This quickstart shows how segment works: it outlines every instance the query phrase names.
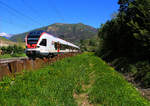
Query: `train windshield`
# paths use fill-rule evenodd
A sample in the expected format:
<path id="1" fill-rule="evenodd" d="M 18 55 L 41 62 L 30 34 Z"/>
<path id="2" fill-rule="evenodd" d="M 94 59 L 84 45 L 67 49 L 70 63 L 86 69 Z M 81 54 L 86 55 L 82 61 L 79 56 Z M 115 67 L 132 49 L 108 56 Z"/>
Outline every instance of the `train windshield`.
<path id="1" fill-rule="evenodd" d="M 38 41 L 40 37 L 43 32 L 44 31 L 33 31 L 35 32 L 30 32 L 27 38 L 27 44 L 37 44 Z"/>

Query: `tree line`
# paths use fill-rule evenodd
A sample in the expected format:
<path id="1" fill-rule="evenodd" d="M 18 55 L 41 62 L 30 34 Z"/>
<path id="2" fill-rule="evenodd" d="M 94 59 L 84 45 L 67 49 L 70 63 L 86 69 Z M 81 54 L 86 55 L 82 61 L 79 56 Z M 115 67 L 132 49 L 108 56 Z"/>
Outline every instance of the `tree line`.
<path id="1" fill-rule="evenodd" d="M 98 55 L 103 59 L 108 62 L 118 70 L 124 73 L 129 72 L 127 73 L 132 73 L 135 78 L 136 81 L 141 81 L 143 86 L 148 87 L 150 87 L 150 0 L 120 0 L 118 1 L 119 7 L 120 5 L 119 12 L 112 19 L 107 21 L 106 23 L 100 26 L 98 35 L 100 39 L 100 44 L 99 48 L 96 53 Z"/>
<path id="2" fill-rule="evenodd" d="M 19 46 L 15 45 L 12 46 L 2 47 L 1 46 L 0 50 L 2 50 L 2 51 L 1 55 L 8 54 L 13 55 L 11 56 L 18 54 L 23 54 L 25 50 L 25 49 Z"/>

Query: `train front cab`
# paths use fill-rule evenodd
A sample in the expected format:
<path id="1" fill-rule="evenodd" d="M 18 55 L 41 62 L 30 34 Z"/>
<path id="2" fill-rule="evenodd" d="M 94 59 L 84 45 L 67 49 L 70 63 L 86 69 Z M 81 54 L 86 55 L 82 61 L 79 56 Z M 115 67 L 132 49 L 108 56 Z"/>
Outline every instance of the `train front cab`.
<path id="1" fill-rule="evenodd" d="M 26 53 L 28 57 L 32 58 L 33 56 L 33 58 L 36 57 L 40 57 L 48 55 L 48 52 L 46 52 L 47 46 L 47 39 L 42 38 L 41 40 L 41 36 L 45 33 L 43 32 L 38 31 L 36 32 L 32 32 L 28 34 L 30 35 L 27 35 L 26 40 Z"/>

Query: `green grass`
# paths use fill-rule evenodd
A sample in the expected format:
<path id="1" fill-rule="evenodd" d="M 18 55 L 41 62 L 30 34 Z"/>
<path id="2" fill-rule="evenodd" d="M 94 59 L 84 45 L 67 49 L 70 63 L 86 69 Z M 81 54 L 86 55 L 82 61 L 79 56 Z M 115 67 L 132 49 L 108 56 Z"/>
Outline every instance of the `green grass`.
<path id="1" fill-rule="evenodd" d="M 0 40 L 7 41 L 11 41 L 5 38 L 0 36 Z"/>
<path id="2" fill-rule="evenodd" d="M 78 105 L 76 100 L 73 96 L 75 93 L 79 95 L 85 93 L 89 96 L 88 101 L 93 104 L 103 106 L 140 106 L 149 105 L 149 102 L 147 100 L 140 96 L 139 92 L 130 84 L 126 81 L 125 81 L 123 77 L 112 68 L 110 67 L 103 61 L 91 53 L 83 53 L 85 54 L 78 55 L 70 58 L 66 58 L 60 61 L 54 63 L 50 65 L 33 72 L 34 71 L 28 72 L 24 71 L 24 74 L 15 76 L 17 78 L 11 78 L 5 77 L 0 83 L 0 105 L 9 105 L 14 106 L 19 105 L 23 106 L 30 105 L 41 105 L 62 106 L 74 106 Z M 89 85 L 92 84 L 90 87 L 85 90 L 83 89 L 83 85 Z"/>
<path id="3" fill-rule="evenodd" d="M 0 59 L 7 58 L 20 57 L 26 57 L 26 54 L 22 53 L 24 54 L 16 54 L 12 55 L 8 54 L 0 55 Z"/>
<path id="4" fill-rule="evenodd" d="M 94 64 L 95 72 L 95 81 L 92 87 L 89 91 L 89 99 L 91 102 L 92 103 L 97 104 L 101 104 L 107 106 L 150 106 L 150 102 L 143 98 L 133 85 L 127 82 L 123 77 L 123 76 L 116 71 L 111 67 L 106 64 L 105 62 L 100 59 L 99 58 L 99 63 L 97 57 L 93 57 Z"/>

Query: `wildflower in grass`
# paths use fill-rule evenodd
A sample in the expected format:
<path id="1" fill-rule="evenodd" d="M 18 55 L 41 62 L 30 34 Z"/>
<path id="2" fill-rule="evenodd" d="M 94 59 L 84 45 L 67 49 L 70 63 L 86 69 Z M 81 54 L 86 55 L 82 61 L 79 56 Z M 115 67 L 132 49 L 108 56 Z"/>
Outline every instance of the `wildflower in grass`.
<path id="1" fill-rule="evenodd" d="M 16 81 L 12 81 L 11 80 L 10 85 L 13 85 L 15 82 Z"/>

